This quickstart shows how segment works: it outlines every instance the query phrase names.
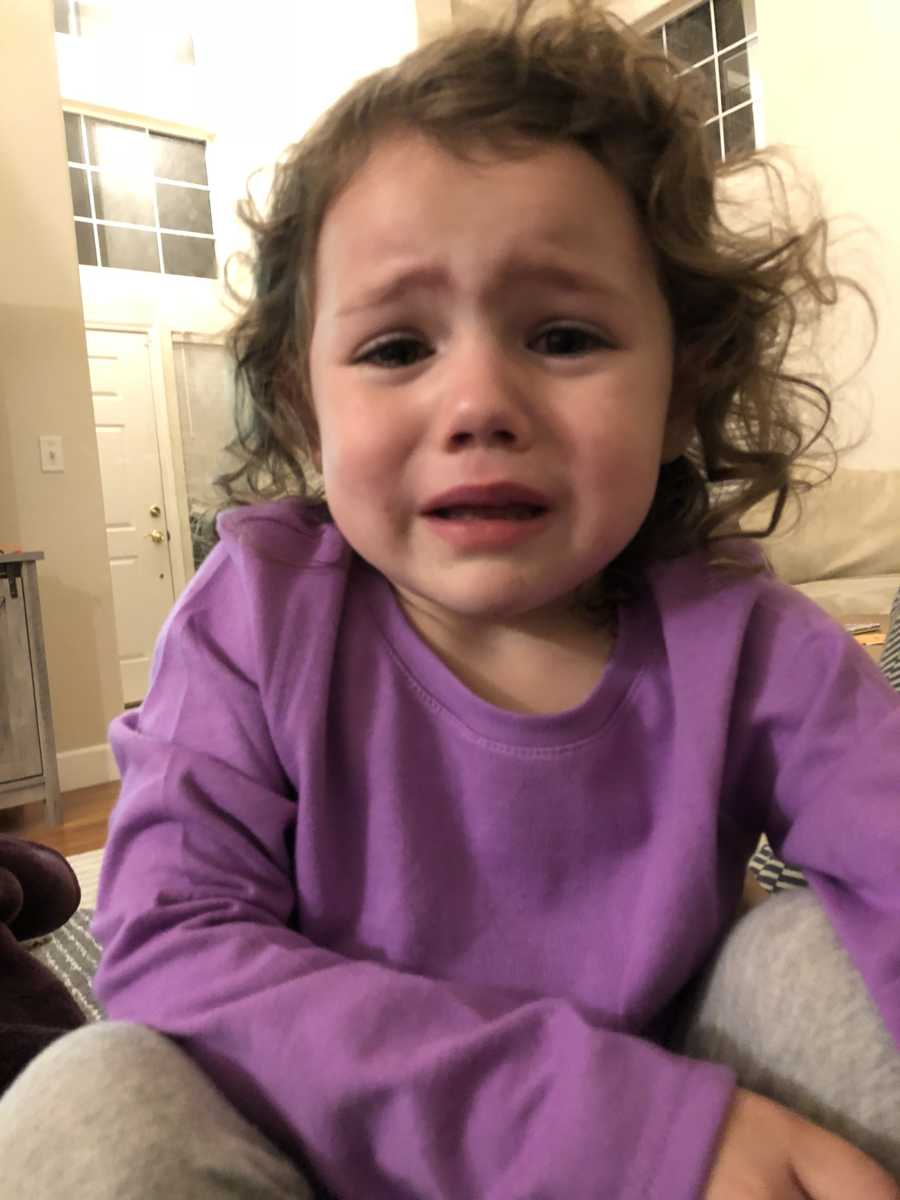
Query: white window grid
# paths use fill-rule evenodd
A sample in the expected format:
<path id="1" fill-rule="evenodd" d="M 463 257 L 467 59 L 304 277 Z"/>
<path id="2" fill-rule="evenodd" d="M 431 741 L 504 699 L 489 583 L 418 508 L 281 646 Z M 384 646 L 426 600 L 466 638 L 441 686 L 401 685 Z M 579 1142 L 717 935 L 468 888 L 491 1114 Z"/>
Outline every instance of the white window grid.
<path id="1" fill-rule="evenodd" d="M 704 8 L 709 9 L 713 48 L 712 54 L 688 65 L 687 70 L 701 70 L 712 63 L 714 71 L 716 91 L 716 114 L 705 123 L 706 127 L 716 126 L 720 159 L 724 161 L 727 157 L 725 141 L 724 117 L 743 110 L 752 110 L 755 146 L 759 147 L 765 144 L 762 113 L 761 94 L 757 60 L 758 50 L 758 34 L 756 26 L 754 0 L 742 0 L 745 16 L 745 28 L 750 28 L 743 38 L 719 46 L 715 8 L 717 0 L 702 0 L 669 13 L 663 22 L 653 27 L 650 34 L 661 35 L 664 53 L 668 54 L 667 25 L 681 17 Z M 746 50 L 750 75 L 751 98 L 727 109 L 720 109 L 722 95 L 721 64 L 723 58 L 742 49 Z"/>
<path id="2" fill-rule="evenodd" d="M 85 172 L 88 178 L 88 194 L 91 213 L 90 217 L 73 216 L 76 224 L 91 225 L 97 266 L 103 267 L 99 239 L 99 228 L 106 226 L 155 233 L 160 266 L 159 273 L 166 274 L 163 250 L 162 234 L 170 234 L 215 242 L 215 234 L 208 234 L 165 226 L 161 226 L 155 186 L 151 189 L 155 223 L 151 225 L 110 220 L 97 217 L 92 176 L 109 169 L 90 164 L 85 116 L 92 116 L 69 109 L 64 111 L 78 117 L 83 159 L 82 163 L 67 159 L 67 165 Z M 153 174 L 153 183 L 163 183 L 210 193 L 209 185 L 192 183 Z M 168 136 L 174 136 L 162 130 L 153 130 L 147 126 L 133 126 L 149 137 L 152 132 L 164 133 Z"/>

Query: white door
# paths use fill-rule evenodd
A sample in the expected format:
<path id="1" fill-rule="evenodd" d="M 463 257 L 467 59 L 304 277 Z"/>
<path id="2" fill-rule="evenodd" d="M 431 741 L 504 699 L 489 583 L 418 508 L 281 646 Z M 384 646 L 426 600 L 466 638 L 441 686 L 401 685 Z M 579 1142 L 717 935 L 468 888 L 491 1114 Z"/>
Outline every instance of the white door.
<path id="1" fill-rule="evenodd" d="M 154 643 L 175 596 L 157 432 L 148 339 L 139 333 L 87 330 L 87 343 L 117 630 L 118 651 L 125 704 L 141 702 L 146 691 Z"/>

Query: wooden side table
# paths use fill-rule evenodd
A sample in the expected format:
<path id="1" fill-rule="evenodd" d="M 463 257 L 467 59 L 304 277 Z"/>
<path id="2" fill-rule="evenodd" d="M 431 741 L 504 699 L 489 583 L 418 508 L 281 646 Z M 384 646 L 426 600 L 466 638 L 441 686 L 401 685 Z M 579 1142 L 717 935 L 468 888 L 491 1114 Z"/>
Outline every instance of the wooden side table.
<path id="1" fill-rule="evenodd" d="M 48 823 L 58 825 L 63 819 L 38 587 L 36 563 L 44 557 L 42 552 L 0 554 L 0 809 L 23 805 L 39 799 L 44 802 Z"/>

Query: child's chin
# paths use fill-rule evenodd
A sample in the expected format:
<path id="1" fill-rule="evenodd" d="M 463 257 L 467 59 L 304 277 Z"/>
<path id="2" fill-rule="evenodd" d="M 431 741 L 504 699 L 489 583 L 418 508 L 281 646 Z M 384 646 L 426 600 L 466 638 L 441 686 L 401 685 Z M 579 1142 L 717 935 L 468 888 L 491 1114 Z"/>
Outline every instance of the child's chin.
<path id="1" fill-rule="evenodd" d="M 546 595 L 542 588 L 533 590 L 522 586 L 521 582 L 513 581 L 506 585 L 448 589 L 442 597 L 433 597 L 437 603 L 460 618 L 489 621 L 520 618 L 556 607 L 562 601 L 561 597 Z"/>

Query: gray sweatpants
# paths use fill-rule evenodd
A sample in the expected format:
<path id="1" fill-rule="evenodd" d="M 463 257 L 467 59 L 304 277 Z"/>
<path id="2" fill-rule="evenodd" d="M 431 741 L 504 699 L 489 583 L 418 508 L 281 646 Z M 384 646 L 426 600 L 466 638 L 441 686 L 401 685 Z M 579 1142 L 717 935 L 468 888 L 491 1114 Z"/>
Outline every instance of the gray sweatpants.
<path id="1" fill-rule="evenodd" d="M 233 1109 L 175 1044 L 144 1028 L 111 1022 L 86 1027 L 57 1041 L 28 1066 L 0 1101 L 0 1199 L 5 1200 L 146 1200 L 309 1198 L 317 1194 L 294 1165 Z M 700 983 L 671 1049 L 694 1057 L 725 1062 L 734 1068 L 742 1086 L 770 1096 L 854 1142 L 900 1179 L 900 1055 L 811 893 L 800 891 L 773 897 L 744 916 L 728 935 L 708 975 Z"/>

